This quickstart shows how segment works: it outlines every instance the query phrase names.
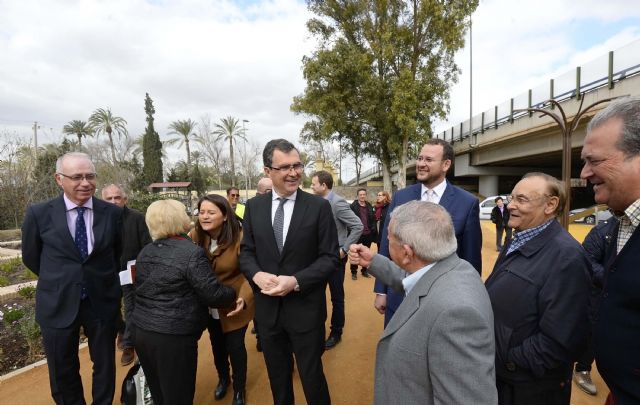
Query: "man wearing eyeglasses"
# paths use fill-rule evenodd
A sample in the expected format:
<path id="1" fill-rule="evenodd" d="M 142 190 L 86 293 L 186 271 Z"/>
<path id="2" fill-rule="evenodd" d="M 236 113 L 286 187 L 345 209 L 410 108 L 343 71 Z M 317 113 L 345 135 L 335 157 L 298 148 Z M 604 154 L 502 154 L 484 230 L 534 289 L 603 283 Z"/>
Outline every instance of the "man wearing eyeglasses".
<path id="1" fill-rule="evenodd" d="M 295 358 L 306 400 L 309 405 L 321 405 L 330 404 L 330 396 L 322 365 L 322 356 L 325 346 L 325 322 L 327 314 L 325 292 L 328 280 L 338 265 L 338 238 L 330 204 L 327 200 L 305 192 L 299 189 L 304 166 L 294 145 L 282 138 L 268 142 L 263 151 L 264 172 L 273 182 L 272 192 L 254 197 L 248 201 L 245 213 L 240 258 L 240 269 L 252 284 L 255 297 L 255 316 L 271 387 L 274 404 L 281 405 L 294 404 L 292 376 L 292 354 Z"/>
<path id="2" fill-rule="evenodd" d="M 507 200 L 510 217 L 508 225 L 515 230 L 515 237 L 505 245 L 496 262 L 492 273 L 485 283 L 493 307 L 496 345 L 496 379 L 500 405 L 570 405 L 572 366 L 585 347 L 589 329 L 590 262 L 583 248 L 555 219 L 563 210 L 566 199 L 562 183 L 555 178 L 543 173 L 529 173 L 518 182 Z"/>
<path id="3" fill-rule="evenodd" d="M 121 208 L 94 197 L 96 178 L 95 168 L 87 154 L 74 152 L 63 155 L 57 160 L 55 179 L 64 192 L 60 197 L 28 207 L 22 228 L 22 256 L 24 264 L 38 276 L 36 295 L 36 319 L 40 326 L 47 360 L 52 398 L 56 404 L 79 404 L 85 402 L 79 371 L 78 346 L 80 326 L 89 340 L 89 349 L 93 363 L 92 391 L 94 404 L 108 405 L 112 403 L 115 387 L 115 319 L 120 303 L 121 291 L 118 275 L 118 264 L 121 253 Z"/>
<path id="4" fill-rule="evenodd" d="M 454 156 L 454 151 L 450 143 L 440 139 L 430 139 L 422 148 L 416 160 L 416 173 L 417 183 L 396 192 L 388 209 L 389 214 L 398 206 L 413 200 L 421 200 L 435 203 L 443 206 L 452 217 L 457 241 L 457 253 L 460 258 L 466 260 L 481 274 L 482 264 L 481 254 L 482 242 L 482 236 L 479 217 L 479 206 L 477 198 L 468 192 L 449 183 L 446 179 L 446 174 L 451 167 Z M 404 292 L 398 292 L 376 280 L 374 290 L 376 294 L 374 306 L 378 312 L 385 315 L 384 323 L 385 327 L 403 300 Z M 387 229 L 389 221 L 388 217 L 382 229 L 381 244 L 378 251 L 384 256 L 389 257 L 389 246 Z"/>
<path id="5" fill-rule="evenodd" d="M 226 191 L 228 201 L 235 213 L 238 218 L 242 221 L 244 216 L 245 206 L 239 202 L 240 192 L 238 188 L 234 187 L 229 187 Z"/>

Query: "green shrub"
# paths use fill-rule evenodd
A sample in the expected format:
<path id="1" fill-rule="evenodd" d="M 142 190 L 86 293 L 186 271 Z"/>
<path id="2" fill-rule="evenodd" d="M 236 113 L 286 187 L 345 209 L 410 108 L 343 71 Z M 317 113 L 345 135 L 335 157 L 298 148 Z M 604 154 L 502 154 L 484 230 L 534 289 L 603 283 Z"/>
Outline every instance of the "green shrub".
<path id="1" fill-rule="evenodd" d="M 22 307 L 17 304 L 4 304 L 2 311 L 2 317 L 6 325 L 10 325 L 14 324 L 24 317 L 25 313 Z"/>
<path id="2" fill-rule="evenodd" d="M 35 319 L 35 312 L 33 308 L 30 308 L 18 322 L 18 329 L 20 333 L 25 339 L 29 348 L 29 357 L 30 361 L 35 361 L 42 352 L 42 348 L 41 329 Z"/>
<path id="3" fill-rule="evenodd" d="M 10 281 L 7 277 L 3 276 L 0 276 L 0 287 L 4 287 L 10 285 Z"/>
<path id="4" fill-rule="evenodd" d="M 1 262 L 0 265 L 0 273 L 8 275 L 18 270 L 25 268 L 22 262 L 21 258 L 17 257 Z"/>
<path id="5" fill-rule="evenodd" d="M 19 288 L 17 292 L 20 296 L 28 299 L 32 299 L 35 297 L 36 287 L 34 286 L 26 286 Z"/>
<path id="6" fill-rule="evenodd" d="M 38 278 L 38 276 L 30 270 L 26 268 L 25 269 L 23 274 L 23 278 L 26 280 L 37 280 Z"/>

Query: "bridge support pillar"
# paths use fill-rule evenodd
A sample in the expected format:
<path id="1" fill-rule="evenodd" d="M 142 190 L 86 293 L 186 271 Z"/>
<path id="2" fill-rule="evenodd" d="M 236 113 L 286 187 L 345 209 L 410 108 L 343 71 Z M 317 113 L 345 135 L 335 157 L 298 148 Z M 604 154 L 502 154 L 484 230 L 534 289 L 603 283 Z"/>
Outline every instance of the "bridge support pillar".
<path id="1" fill-rule="evenodd" d="M 480 195 L 489 196 L 498 195 L 498 191 L 499 177 L 496 175 L 480 175 L 479 178 L 479 186 L 478 190 Z"/>

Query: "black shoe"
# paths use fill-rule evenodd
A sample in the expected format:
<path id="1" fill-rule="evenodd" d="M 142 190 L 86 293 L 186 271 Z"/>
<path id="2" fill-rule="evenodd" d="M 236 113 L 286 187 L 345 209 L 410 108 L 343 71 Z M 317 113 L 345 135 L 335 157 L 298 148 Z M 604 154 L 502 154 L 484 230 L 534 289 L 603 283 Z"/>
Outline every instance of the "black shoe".
<path id="1" fill-rule="evenodd" d="M 363 271 L 362 274 L 362 276 L 366 278 L 370 278 L 371 276 L 365 271 Z"/>
<path id="2" fill-rule="evenodd" d="M 229 383 L 229 379 L 227 378 L 221 378 L 218 383 L 218 384 L 215 389 L 214 394 L 214 398 L 217 400 L 223 399 L 226 394 L 228 387 Z"/>
<path id="3" fill-rule="evenodd" d="M 235 392 L 234 391 L 234 396 L 233 398 L 232 405 L 244 405 L 245 403 L 245 391 L 243 390 Z"/>
<path id="4" fill-rule="evenodd" d="M 257 352 L 262 352 L 262 348 L 260 339 L 257 339 L 256 348 Z"/>
<path id="5" fill-rule="evenodd" d="M 352 273 L 352 277 L 351 275 L 352 280 L 357 280 L 357 275 L 356 273 Z"/>
<path id="6" fill-rule="evenodd" d="M 341 336 L 337 335 L 330 335 L 326 342 L 325 343 L 325 349 L 330 349 L 336 346 L 341 340 Z"/>

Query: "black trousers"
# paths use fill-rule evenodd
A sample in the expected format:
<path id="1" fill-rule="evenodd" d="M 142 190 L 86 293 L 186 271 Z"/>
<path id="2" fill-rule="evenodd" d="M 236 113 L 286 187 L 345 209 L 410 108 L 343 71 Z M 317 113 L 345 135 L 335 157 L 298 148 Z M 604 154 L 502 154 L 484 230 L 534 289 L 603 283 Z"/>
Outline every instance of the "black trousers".
<path id="1" fill-rule="evenodd" d="M 373 237 L 372 239 L 373 234 L 369 233 L 371 234 L 365 235 L 361 235 L 358 241 L 358 244 L 362 244 L 368 248 L 370 248 L 373 241 Z M 357 274 L 358 265 L 350 265 L 350 269 L 352 274 Z M 367 269 L 362 268 L 360 272 L 365 273 Z"/>
<path id="2" fill-rule="evenodd" d="M 246 386 L 247 362 L 247 353 L 245 345 L 245 337 L 247 326 L 225 333 L 224 334 L 220 320 L 209 317 L 207 328 L 209 333 L 215 365 L 219 378 L 229 380 L 231 366 L 233 381 L 233 388 L 235 392 L 244 391 Z"/>
<path id="3" fill-rule="evenodd" d="M 193 403 L 197 368 L 198 341 L 201 335 L 175 335 L 152 332 L 136 327 L 134 333 L 135 347 L 148 384 L 155 405 L 188 405 Z"/>
<path id="4" fill-rule="evenodd" d="M 90 355 L 93 365 L 92 394 L 93 404 L 100 405 L 111 405 L 113 400 L 115 388 L 115 348 L 114 341 L 116 332 L 113 319 L 108 321 L 98 319 L 92 309 L 92 301 L 88 298 L 81 301 L 78 314 L 72 324 L 65 328 L 57 328 L 41 327 L 44 348 L 46 353 L 52 397 L 56 404 L 65 405 L 85 404 L 82 382 L 79 372 L 80 368 L 78 354 L 80 326 L 88 339 Z"/>
<path id="5" fill-rule="evenodd" d="M 331 402 L 328 387 L 323 370 L 321 358 L 324 351 L 324 340 L 325 332 L 324 323 L 310 330 L 303 332 L 297 332 L 288 326 L 296 320 L 284 319 L 284 311 L 280 310 L 276 324 L 270 328 L 264 328 L 264 321 L 258 324 L 261 341 L 272 393 L 274 405 L 291 405 L 295 404 L 292 379 L 293 365 L 292 355 L 295 355 L 296 362 L 307 404 L 312 405 L 329 405 Z"/>
<path id="6" fill-rule="evenodd" d="M 332 305 L 331 324 L 331 330 L 330 335 L 341 336 L 342 334 L 345 322 L 345 299 L 344 288 L 345 268 L 348 258 L 345 254 L 345 257 L 339 260 L 339 265 L 335 272 L 333 272 L 328 281 Z"/>
<path id="7" fill-rule="evenodd" d="M 512 237 L 512 228 L 506 227 L 508 228 L 500 227 L 496 226 L 496 245 L 497 249 L 501 249 Z M 505 238 L 503 244 L 503 233 L 505 233 Z"/>
<path id="8" fill-rule="evenodd" d="M 568 375 L 566 379 L 558 379 L 558 381 L 553 381 L 522 383 L 513 384 L 500 379 L 496 379 L 498 395 L 498 405 L 570 405 L 571 389 L 571 380 Z"/>
<path id="9" fill-rule="evenodd" d="M 116 320 L 116 327 L 117 333 L 122 335 L 122 341 L 124 348 L 133 348 L 132 325 L 132 321 L 131 323 L 133 309 L 135 305 L 135 288 L 130 285 L 122 286 L 123 298 L 120 305 L 124 308 L 124 312 L 121 308 L 118 312 Z"/>

